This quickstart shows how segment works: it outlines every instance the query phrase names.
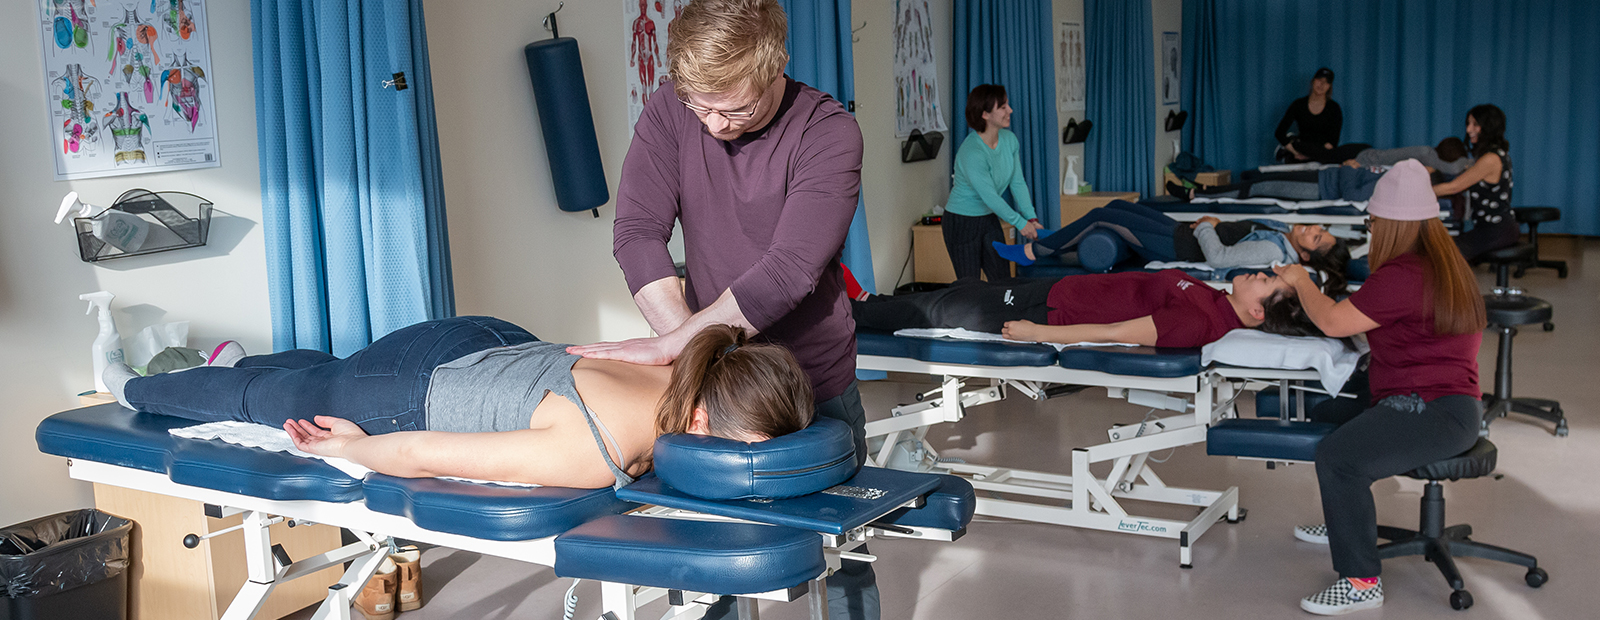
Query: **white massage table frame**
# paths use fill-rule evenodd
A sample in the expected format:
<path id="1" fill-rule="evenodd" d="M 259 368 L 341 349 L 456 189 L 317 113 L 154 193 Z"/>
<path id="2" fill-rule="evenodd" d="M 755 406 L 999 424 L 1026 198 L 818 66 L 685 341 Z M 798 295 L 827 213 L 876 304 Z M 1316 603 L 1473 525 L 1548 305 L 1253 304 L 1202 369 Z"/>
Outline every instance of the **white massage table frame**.
<path id="1" fill-rule="evenodd" d="M 1181 567 L 1192 567 L 1192 545 L 1220 519 L 1236 522 L 1240 517 L 1237 487 L 1218 491 L 1170 487 L 1150 469 L 1149 455 L 1159 450 L 1204 443 L 1208 426 L 1232 408 L 1233 389 L 1210 372 L 1171 378 L 1128 376 L 1056 366 L 1003 367 L 929 362 L 900 357 L 857 355 L 858 369 L 942 376 L 942 387 L 925 395 L 938 397 L 892 409 L 892 417 L 866 423 L 867 438 L 884 437 L 884 443 L 869 459 L 869 464 L 885 467 L 902 433 L 912 433 L 929 456 L 933 471 L 966 478 L 976 490 L 1031 497 L 1042 501 L 1021 501 L 978 496 L 976 514 L 1179 540 Z M 924 438 L 934 424 L 960 422 L 968 407 L 1002 400 L 1006 385 L 1043 401 L 1045 384 L 1086 385 L 1106 388 L 1110 396 L 1144 406 L 1182 412 L 1176 415 L 1129 426 L 1118 425 L 1109 430 L 1110 442 L 1072 450 L 1072 474 L 1065 475 L 975 464 L 940 462 Z M 1121 500 L 1136 500 L 1199 507 L 1201 512 L 1188 522 L 1132 515 Z M 1096 477 L 1089 465 L 1108 461 L 1114 465 L 1106 478 Z M 967 379 L 990 379 L 988 387 L 963 391 Z"/>
<path id="2" fill-rule="evenodd" d="M 372 511 L 359 501 L 342 503 L 310 500 L 274 500 L 174 483 L 164 474 L 75 458 L 69 460 L 69 474 L 73 479 L 187 499 L 222 508 L 222 517 L 242 513 L 248 579 L 223 615 L 221 620 L 246 620 L 254 618 L 276 585 L 347 562 L 353 562 L 315 613 L 312 620 L 351 620 L 350 607 L 362 587 L 394 549 L 394 539 L 405 539 L 550 567 L 555 566 L 555 536 L 523 541 L 495 541 L 424 529 L 405 517 Z M 737 596 L 740 619 L 757 619 L 756 599 L 790 602 L 809 594 L 808 608 L 813 619 L 827 620 L 825 577 L 839 569 L 841 558 L 872 562 L 876 557 L 848 551 L 873 538 L 910 538 L 951 541 L 954 533 L 944 530 L 899 526 L 901 533 L 864 525 L 842 535 L 822 534 L 827 570 L 814 579 L 791 588 Z M 666 596 L 671 606 L 662 620 L 700 618 L 717 595 L 601 581 L 603 620 L 637 620 L 638 608 Z M 361 541 L 321 554 L 282 565 L 275 557 L 268 527 L 284 519 L 305 524 L 322 524 L 351 530 Z M 732 521 L 737 519 L 647 505 L 630 513 L 648 517 Z M 921 497 L 905 506 L 921 507 Z"/>
<path id="3" fill-rule="evenodd" d="M 1365 224 L 1366 215 L 1321 215 L 1295 212 L 1283 213 L 1218 213 L 1198 211 L 1194 212 L 1164 212 L 1168 217 L 1180 222 L 1193 222 L 1208 216 L 1225 222 L 1258 219 L 1267 219 L 1292 224 L 1311 224 L 1359 226 Z"/>

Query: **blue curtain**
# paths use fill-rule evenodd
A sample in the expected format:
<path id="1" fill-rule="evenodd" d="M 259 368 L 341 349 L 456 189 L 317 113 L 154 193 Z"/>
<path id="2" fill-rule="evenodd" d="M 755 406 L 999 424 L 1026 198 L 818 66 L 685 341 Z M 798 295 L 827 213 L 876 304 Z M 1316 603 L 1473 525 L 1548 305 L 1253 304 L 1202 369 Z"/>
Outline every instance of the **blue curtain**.
<path id="1" fill-rule="evenodd" d="M 440 167 L 421 0 L 384 0 L 373 2 L 331 2 L 315 0 L 252 0 L 252 31 L 264 226 L 275 349 L 312 348 L 343 356 L 400 327 L 454 314 Z M 409 87 L 401 91 L 380 83 L 403 71 Z"/>
<path id="2" fill-rule="evenodd" d="M 1011 129 L 1020 140 L 1023 171 L 1039 220 L 1052 229 L 1057 223 L 1060 166 L 1058 125 L 1055 97 L 1055 69 L 1053 57 L 1052 8 L 1051 0 L 953 0 L 953 100 L 949 147 L 954 154 L 970 130 L 963 119 L 967 95 L 978 84 L 991 83 L 1004 86 L 1014 111 Z"/>
<path id="3" fill-rule="evenodd" d="M 1343 141 L 1367 143 L 1383 148 L 1435 144 L 1446 136 L 1463 136 L 1465 112 L 1476 104 L 1493 103 L 1507 112 L 1511 159 L 1516 171 L 1515 205 L 1551 205 L 1563 208 L 1563 219 L 1540 230 L 1600 236 L 1600 120 L 1600 44 L 1595 44 L 1594 24 L 1600 23 L 1600 3 L 1584 0 L 1546 0 L 1523 2 L 1490 0 L 1348 0 L 1344 2 L 1286 2 L 1282 0 L 1188 0 L 1184 3 L 1186 40 L 1184 103 L 1194 119 L 1184 137 L 1189 149 L 1213 165 L 1239 170 L 1270 162 L 1275 143 L 1271 133 L 1290 101 L 1306 93 L 1311 74 L 1322 65 L 1337 72 L 1332 95 L 1344 111 Z"/>
<path id="4" fill-rule="evenodd" d="M 786 71 L 790 77 L 828 93 L 846 106 L 854 99 L 853 49 L 851 35 L 851 4 L 849 0 L 780 0 L 788 16 L 789 28 L 787 47 L 790 57 Z M 841 262 L 851 270 L 860 285 L 869 292 L 876 292 L 869 236 L 863 199 L 858 199 L 858 205 L 841 256 Z"/>
<path id="5" fill-rule="evenodd" d="M 1085 0 L 1085 29 L 1087 88 L 1086 115 L 1094 124 L 1085 146 L 1086 179 L 1097 191 L 1136 191 L 1145 198 L 1159 193 L 1154 188 L 1155 92 L 1152 14 L 1150 0 Z"/>

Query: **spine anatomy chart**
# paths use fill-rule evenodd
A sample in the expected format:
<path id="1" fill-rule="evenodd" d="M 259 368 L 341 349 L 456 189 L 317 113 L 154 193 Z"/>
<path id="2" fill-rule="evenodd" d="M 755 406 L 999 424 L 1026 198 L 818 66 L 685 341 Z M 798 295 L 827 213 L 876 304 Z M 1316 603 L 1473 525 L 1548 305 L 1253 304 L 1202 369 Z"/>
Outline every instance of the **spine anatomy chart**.
<path id="1" fill-rule="evenodd" d="M 57 180 L 213 167 L 220 165 L 210 66 L 209 40 L 205 10 L 208 0 L 37 0 L 47 99 Z"/>

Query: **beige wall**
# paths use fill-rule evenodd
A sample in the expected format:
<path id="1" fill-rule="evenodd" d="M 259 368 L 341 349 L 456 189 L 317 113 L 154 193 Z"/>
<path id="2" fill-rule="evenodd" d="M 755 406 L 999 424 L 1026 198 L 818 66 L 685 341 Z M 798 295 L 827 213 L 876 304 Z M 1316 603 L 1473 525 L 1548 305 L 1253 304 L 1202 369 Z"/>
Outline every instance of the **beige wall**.
<path id="1" fill-rule="evenodd" d="M 950 191 L 952 154 L 957 145 L 948 137 L 934 160 L 903 164 L 900 159 L 901 140 L 895 137 L 895 107 L 893 75 L 893 0 L 854 0 L 851 7 L 856 28 L 866 25 L 858 34 L 854 48 L 857 115 L 864 137 L 863 191 L 868 219 L 878 292 L 891 291 L 910 252 L 910 225 L 934 206 L 944 204 Z M 953 109 L 951 45 L 952 29 L 950 0 L 930 0 L 938 81 L 947 125 L 965 123 L 960 112 Z M 903 281 L 913 282 L 912 268 L 905 267 Z"/>
<path id="2" fill-rule="evenodd" d="M 426 6 L 447 197 L 458 312 L 497 315 L 519 323 L 545 338 L 577 342 L 648 335 L 648 328 L 634 306 L 610 250 L 614 203 L 601 207 L 599 220 L 586 213 L 564 213 L 557 210 L 521 46 L 549 36 L 539 25 L 549 6 L 510 0 L 463 3 L 429 0 Z M 946 198 L 949 185 L 949 144 L 935 161 L 901 164 L 894 132 L 891 68 L 892 0 L 856 0 L 852 7 L 857 27 L 866 22 L 855 48 L 858 116 L 866 142 L 863 182 L 876 278 L 882 289 L 892 286 L 908 251 L 910 222 Z M 624 96 L 625 49 L 620 1 L 574 3 L 560 13 L 561 34 L 578 39 L 608 183 L 614 194 L 630 138 Z M 933 3 L 937 49 L 946 104 L 949 100 L 949 1 Z"/>
<path id="3" fill-rule="evenodd" d="M 1164 119 L 1169 110 L 1178 110 L 1180 105 L 1162 105 L 1160 97 L 1160 58 L 1161 36 L 1163 32 L 1179 32 L 1181 53 L 1182 37 L 1182 0 L 1150 0 L 1152 7 L 1152 58 L 1157 60 L 1151 70 L 1156 96 L 1156 114 L 1152 121 L 1155 132 L 1153 158 L 1151 169 L 1157 191 L 1161 192 L 1161 170 L 1173 160 L 1172 141 L 1178 138 L 1179 132 L 1164 132 Z M 1071 21 L 1083 23 L 1084 18 L 1083 0 L 1054 0 L 1054 22 Z M 1068 156 L 1078 156 L 1081 166 L 1077 171 L 1081 179 L 1087 179 L 1085 168 L 1095 164 L 1084 159 L 1084 144 L 1061 146 L 1061 167 L 1059 173 L 1064 173 Z M 1063 115 L 1059 120 L 1063 129 L 1070 117 L 1083 118 L 1083 112 L 1076 111 L 1068 115 Z M 1126 188 L 1105 188 L 1095 187 L 1097 191 L 1121 190 Z"/>
<path id="4" fill-rule="evenodd" d="M 0 186 L 4 192 L 0 235 L 0 387 L 6 402 L 0 420 L 0 526 L 93 503 L 86 485 L 69 480 L 64 459 L 39 454 L 34 443 L 34 427 L 47 415 L 76 406 L 75 394 L 94 388 L 89 350 L 98 329 L 94 316 L 86 316 L 77 295 L 103 288 L 117 294 L 115 318 L 124 337 L 156 321 L 191 320 L 191 345 L 209 346 L 231 337 L 255 352 L 271 349 L 262 233 L 248 2 L 217 2 L 210 8 L 212 67 L 205 67 L 214 84 L 222 167 L 203 170 L 62 182 L 53 181 L 52 144 L 46 117 L 37 3 L 11 1 L 0 6 L 0 54 L 11 61 L 0 66 L 0 133 L 10 141 L 0 152 Z M 87 201 L 104 207 L 126 189 L 187 191 L 212 199 L 217 210 L 207 247 L 91 264 L 79 261 L 70 225 L 51 223 L 62 196 L 75 189 Z"/>

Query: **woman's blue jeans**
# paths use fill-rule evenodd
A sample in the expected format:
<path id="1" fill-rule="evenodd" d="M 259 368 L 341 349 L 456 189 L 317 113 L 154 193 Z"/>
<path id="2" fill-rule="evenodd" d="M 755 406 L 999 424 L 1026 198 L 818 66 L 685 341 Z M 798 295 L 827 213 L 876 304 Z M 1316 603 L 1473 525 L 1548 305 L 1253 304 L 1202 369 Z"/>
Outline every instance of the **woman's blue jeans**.
<path id="1" fill-rule="evenodd" d="M 1105 206 L 1091 210 L 1082 217 L 1050 235 L 1034 242 L 1035 255 L 1041 257 L 1073 250 L 1086 233 L 1097 228 L 1121 228 L 1129 232 L 1138 240 L 1139 244 L 1130 244 L 1131 249 L 1145 261 L 1172 261 L 1176 259 L 1176 251 L 1172 233 L 1178 222 L 1160 211 L 1147 206 L 1119 200 L 1114 200 Z"/>
<path id="2" fill-rule="evenodd" d="M 438 365 L 487 349 L 536 341 L 533 335 L 516 325 L 490 317 L 458 317 L 415 324 L 389 333 L 362 350 L 342 359 L 320 351 L 298 350 L 242 358 L 235 367 L 199 367 L 184 371 L 132 379 L 127 383 L 125 397 L 139 411 L 208 422 L 230 420 L 281 426 L 289 419 L 309 419 L 318 415 L 338 417 L 355 422 L 370 434 L 426 429 L 424 407 L 431 373 Z"/>

